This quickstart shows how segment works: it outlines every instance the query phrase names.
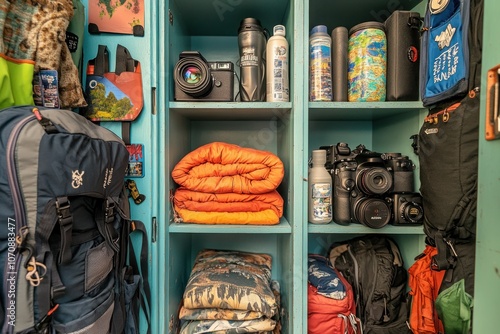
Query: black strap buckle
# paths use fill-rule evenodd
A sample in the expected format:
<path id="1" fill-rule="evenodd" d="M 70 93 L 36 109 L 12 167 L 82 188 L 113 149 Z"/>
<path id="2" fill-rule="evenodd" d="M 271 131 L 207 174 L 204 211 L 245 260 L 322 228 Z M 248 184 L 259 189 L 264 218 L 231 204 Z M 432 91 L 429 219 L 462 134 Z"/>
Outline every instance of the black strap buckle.
<path id="1" fill-rule="evenodd" d="M 418 16 L 415 15 L 411 15 L 408 19 L 408 26 L 412 29 L 420 30 L 421 27 L 423 22 L 423 18 L 418 15 Z"/>
<path id="2" fill-rule="evenodd" d="M 59 197 L 55 203 L 58 216 L 58 220 L 60 228 L 61 242 L 61 246 L 58 261 L 59 264 L 68 263 L 72 258 L 71 250 L 72 234 L 72 226 L 73 220 L 70 209 L 70 200 L 66 197 Z"/>
<path id="3" fill-rule="evenodd" d="M 106 199 L 105 216 L 105 222 L 109 224 L 114 222 L 115 207 L 115 203 L 111 201 L 107 200 Z"/>
<path id="4" fill-rule="evenodd" d="M 118 252 L 120 248 L 119 243 L 119 235 L 115 229 L 113 225 L 115 218 L 115 212 L 116 206 L 115 202 L 107 198 L 105 202 L 104 215 L 104 220 L 105 224 L 104 234 L 105 238 L 114 251 Z"/>

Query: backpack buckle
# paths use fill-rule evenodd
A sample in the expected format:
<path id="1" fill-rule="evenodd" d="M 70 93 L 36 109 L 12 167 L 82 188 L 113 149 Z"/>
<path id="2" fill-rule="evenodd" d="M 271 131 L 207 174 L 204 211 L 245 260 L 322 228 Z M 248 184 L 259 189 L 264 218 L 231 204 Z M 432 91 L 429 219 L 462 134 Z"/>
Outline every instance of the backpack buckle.
<path id="1" fill-rule="evenodd" d="M 421 25 L 422 27 L 423 20 L 424 19 L 419 16 L 417 16 L 411 15 L 408 19 L 408 25 L 411 29 L 415 29 L 420 31 Z"/>
<path id="2" fill-rule="evenodd" d="M 110 200 L 111 199 L 106 199 L 105 203 L 104 214 L 104 236 L 106 240 L 112 249 L 116 252 L 118 252 L 120 248 L 119 241 L 119 236 L 113 225 L 115 218 L 115 211 L 116 207 L 115 202 Z"/>
<path id="3" fill-rule="evenodd" d="M 106 199 L 105 216 L 105 222 L 108 223 L 108 224 L 113 222 L 114 221 L 115 207 L 115 203 L 111 201 L 107 200 Z"/>
<path id="4" fill-rule="evenodd" d="M 58 259 L 58 263 L 61 264 L 71 261 L 72 257 L 71 251 L 72 235 L 72 225 L 73 221 L 70 209 L 70 200 L 66 197 L 61 197 L 56 200 L 55 204 L 58 216 L 58 220 L 60 228 L 61 246 Z"/>

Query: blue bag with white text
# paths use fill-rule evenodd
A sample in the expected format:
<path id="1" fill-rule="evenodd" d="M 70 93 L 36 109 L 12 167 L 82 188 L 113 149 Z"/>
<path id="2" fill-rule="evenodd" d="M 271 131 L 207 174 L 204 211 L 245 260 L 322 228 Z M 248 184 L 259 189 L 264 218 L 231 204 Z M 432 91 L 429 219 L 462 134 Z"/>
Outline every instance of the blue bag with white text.
<path id="1" fill-rule="evenodd" d="M 479 24 L 471 14 L 471 0 L 429 0 L 427 5 L 421 42 L 420 91 L 422 102 L 425 107 L 432 106 L 450 99 L 462 97 L 470 90 L 469 79 L 475 69 L 470 67 L 470 53 L 474 51 L 474 46 L 479 38 L 476 28 Z"/>

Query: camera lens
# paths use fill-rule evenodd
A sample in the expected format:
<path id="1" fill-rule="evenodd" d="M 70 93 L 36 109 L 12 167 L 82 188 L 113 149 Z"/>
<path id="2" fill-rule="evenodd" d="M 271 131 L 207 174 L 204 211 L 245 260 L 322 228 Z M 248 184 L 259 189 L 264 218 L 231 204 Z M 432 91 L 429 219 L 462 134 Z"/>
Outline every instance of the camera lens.
<path id="1" fill-rule="evenodd" d="M 200 82 L 201 80 L 202 74 L 199 68 L 192 66 L 188 66 L 190 67 L 186 67 L 183 71 L 182 76 L 185 82 L 189 84 L 195 84 Z"/>
<path id="2" fill-rule="evenodd" d="M 355 204 L 354 214 L 354 218 L 360 223 L 368 227 L 373 228 L 380 228 L 388 224 L 391 218 L 391 214 L 389 206 L 384 200 L 377 198 L 363 198 Z"/>
<path id="3" fill-rule="evenodd" d="M 213 79 L 211 73 L 210 67 L 204 59 L 193 56 L 191 57 L 185 57 L 180 59 L 177 63 L 174 70 L 174 75 L 176 84 L 184 93 L 193 97 L 203 97 L 211 92 L 213 85 Z"/>
<path id="4" fill-rule="evenodd" d="M 421 205 L 417 203 L 413 202 L 408 202 L 403 205 L 402 210 L 403 219 L 411 223 L 419 223 L 422 221 L 423 215 L 423 209 Z"/>
<path id="5" fill-rule="evenodd" d="M 387 192 L 391 189 L 393 182 L 391 173 L 387 169 L 379 167 L 374 167 L 361 170 L 358 175 L 357 183 L 360 190 L 367 194 L 372 195 L 379 195 L 383 194 Z"/>

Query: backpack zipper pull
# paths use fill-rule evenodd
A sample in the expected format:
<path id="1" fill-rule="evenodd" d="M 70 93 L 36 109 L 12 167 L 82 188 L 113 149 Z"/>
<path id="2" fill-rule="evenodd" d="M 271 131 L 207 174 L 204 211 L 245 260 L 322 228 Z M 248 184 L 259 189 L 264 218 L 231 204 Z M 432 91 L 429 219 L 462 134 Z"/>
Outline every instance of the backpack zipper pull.
<path id="1" fill-rule="evenodd" d="M 389 315 L 388 317 L 387 308 L 387 300 L 384 296 L 384 315 L 383 320 L 384 322 L 388 322 L 390 319 Z"/>
<path id="2" fill-rule="evenodd" d="M 54 124 L 50 121 L 50 119 L 44 117 L 40 112 L 38 108 L 33 108 L 32 111 L 38 121 L 43 128 L 45 132 L 49 134 L 58 133 L 58 131 Z"/>
<path id="3" fill-rule="evenodd" d="M 47 314 L 43 316 L 41 320 L 36 324 L 35 323 L 34 329 L 35 329 L 37 333 L 44 333 L 47 328 L 49 322 L 51 321 L 52 315 L 57 309 L 59 306 L 59 304 L 55 304 L 47 313 Z"/>
<path id="4" fill-rule="evenodd" d="M 35 287 L 39 286 L 44 277 L 47 272 L 47 268 L 43 263 L 37 262 L 34 256 L 33 256 L 29 259 L 29 263 L 26 269 L 27 269 L 27 273 L 25 277 L 28 282 L 29 282 L 31 286 Z"/>

